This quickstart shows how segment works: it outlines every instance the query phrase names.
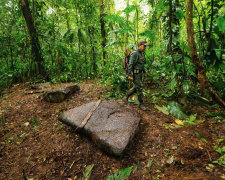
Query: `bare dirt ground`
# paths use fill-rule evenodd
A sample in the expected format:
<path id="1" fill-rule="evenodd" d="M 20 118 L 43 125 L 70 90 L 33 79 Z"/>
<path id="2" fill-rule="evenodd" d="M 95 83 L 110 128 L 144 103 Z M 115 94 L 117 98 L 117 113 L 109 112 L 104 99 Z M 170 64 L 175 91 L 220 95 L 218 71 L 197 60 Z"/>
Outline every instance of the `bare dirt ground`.
<path id="1" fill-rule="evenodd" d="M 6 91 L 0 100 L 0 179 L 69 179 L 78 179 L 83 177 L 83 173 L 87 165 L 94 164 L 90 179 L 105 179 L 111 174 L 126 167 L 133 166 L 133 169 L 128 179 L 208 179 L 212 180 L 225 179 L 225 168 L 216 164 L 214 168 L 207 166 L 221 156 L 212 147 L 218 144 L 217 140 L 225 137 L 225 123 L 217 122 L 215 118 L 205 116 L 206 112 L 223 112 L 223 109 L 212 109 L 202 106 L 196 106 L 191 107 L 191 112 L 198 114 L 197 119 L 205 119 L 205 122 L 195 125 L 189 127 L 171 128 L 175 122 L 175 118 L 164 114 L 156 109 L 153 104 L 148 105 L 148 111 L 142 111 L 135 104 L 127 105 L 141 114 L 141 118 L 140 129 L 121 157 L 114 157 L 103 152 L 84 135 L 77 133 L 70 127 L 65 125 L 58 121 L 58 116 L 64 111 L 104 97 L 103 95 L 108 91 L 103 85 L 94 83 L 96 81 L 87 81 L 79 84 L 82 90 L 81 92 L 72 96 L 67 100 L 61 103 L 50 103 L 43 101 L 40 93 L 27 94 L 30 90 L 23 83 Z M 196 136 L 196 132 L 200 134 L 206 141 Z M 224 146 L 225 142 L 223 141 L 219 146 Z M 56 87 L 67 84 L 53 85 Z M 120 99 L 116 101 L 123 103 Z"/>

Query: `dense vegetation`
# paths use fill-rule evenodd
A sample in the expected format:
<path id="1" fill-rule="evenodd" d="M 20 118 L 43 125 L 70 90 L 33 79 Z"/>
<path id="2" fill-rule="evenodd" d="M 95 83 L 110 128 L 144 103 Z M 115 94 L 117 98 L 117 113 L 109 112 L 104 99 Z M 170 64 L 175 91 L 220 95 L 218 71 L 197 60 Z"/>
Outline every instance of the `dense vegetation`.
<path id="1" fill-rule="evenodd" d="M 197 0 L 193 1 L 173 0 L 127 0 L 123 0 L 124 10 L 118 10 L 117 1 L 110 0 L 106 1 L 84 0 L 58 1 L 42 0 L 1 0 L 0 23 L 0 59 L 1 63 L 0 72 L 0 86 L 1 90 L 18 82 L 47 80 L 54 83 L 76 81 L 86 79 L 100 78 L 114 89 L 114 95 L 119 91 L 128 89 L 121 64 L 124 57 L 124 49 L 129 47 L 136 48 L 137 41 L 144 38 L 152 45 L 146 50 L 147 65 L 146 84 L 151 84 L 164 88 L 163 97 L 181 97 L 186 100 L 188 96 L 201 94 L 210 100 L 209 94 L 222 105 L 225 98 L 225 8 L 223 0 Z M 196 54 L 200 63 L 194 61 L 188 38 L 187 30 L 189 26 L 187 21 L 193 21 L 193 34 L 196 44 Z M 190 10 L 185 7 L 189 2 L 193 9 L 193 17 L 187 17 Z M 207 91 L 211 85 L 216 95 Z M 209 80 L 208 84 L 201 81 Z"/>
<path id="2" fill-rule="evenodd" d="M 0 135 L 0 179 L 52 179 L 56 178 L 67 179 L 89 179 L 92 172 L 92 179 L 126 179 L 129 175 L 131 179 L 225 179 L 224 173 L 225 161 L 225 121 L 224 116 L 225 96 L 225 0 L 50 0 L 0 0 Z M 63 124 L 57 120 L 61 113 L 72 108 L 92 102 L 98 99 L 113 99 L 139 113 L 141 118 L 138 132 L 121 157 L 115 158 L 99 150 L 96 145 L 83 135 Z M 146 49 L 145 55 L 147 60 L 143 91 L 145 104 L 148 109 L 144 111 L 137 107 L 138 102 L 134 96 L 128 100 L 134 103 L 128 104 L 122 103 L 122 98 L 130 87 L 132 83 L 127 81 L 122 65 L 125 55 L 125 49 L 137 49 L 137 42 L 142 39 L 147 40 L 150 45 Z M 69 81 L 78 83 L 82 90 L 63 102 L 51 104 L 43 101 L 43 92 L 47 90 L 70 84 Z"/>

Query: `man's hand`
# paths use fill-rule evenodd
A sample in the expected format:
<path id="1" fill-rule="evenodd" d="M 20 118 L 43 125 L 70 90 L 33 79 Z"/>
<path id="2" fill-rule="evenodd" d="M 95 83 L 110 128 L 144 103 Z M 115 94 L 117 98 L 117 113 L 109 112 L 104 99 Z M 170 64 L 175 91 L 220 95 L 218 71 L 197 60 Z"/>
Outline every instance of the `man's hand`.
<path id="1" fill-rule="evenodd" d="M 127 80 L 132 80 L 133 82 L 133 77 L 128 75 L 126 77 L 129 79 Z"/>

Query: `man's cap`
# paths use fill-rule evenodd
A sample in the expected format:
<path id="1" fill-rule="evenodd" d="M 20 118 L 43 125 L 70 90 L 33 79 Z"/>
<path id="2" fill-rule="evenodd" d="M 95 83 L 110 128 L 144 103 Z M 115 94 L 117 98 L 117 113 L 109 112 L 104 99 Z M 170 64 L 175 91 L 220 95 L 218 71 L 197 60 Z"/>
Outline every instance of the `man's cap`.
<path id="1" fill-rule="evenodd" d="M 148 46 L 149 45 L 146 40 L 140 40 L 138 43 L 138 45 L 143 45 Z"/>

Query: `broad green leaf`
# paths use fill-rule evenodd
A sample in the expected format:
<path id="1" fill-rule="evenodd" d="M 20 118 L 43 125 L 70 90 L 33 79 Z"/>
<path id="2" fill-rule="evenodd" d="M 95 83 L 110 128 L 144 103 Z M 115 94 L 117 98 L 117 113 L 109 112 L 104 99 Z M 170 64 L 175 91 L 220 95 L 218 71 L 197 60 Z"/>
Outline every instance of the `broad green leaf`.
<path id="1" fill-rule="evenodd" d="M 167 107 L 165 106 L 159 107 L 161 106 L 155 105 L 156 108 L 160 111 L 167 115 L 169 115 L 169 113 Z"/>
<path id="2" fill-rule="evenodd" d="M 120 170 L 112 175 L 108 176 L 107 179 L 108 180 L 123 180 L 128 177 L 129 177 L 130 174 L 132 170 L 133 166 L 130 166 L 130 167 L 123 169 Z"/>
<path id="3" fill-rule="evenodd" d="M 201 138 L 202 141 L 206 143 L 207 141 L 205 138 Z"/>
<path id="4" fill-rule="evenodd" d="M 196 136 L 199 138 L 201 138 L 200 134 L 197 132 L 195 132 Z"/>
<path id="5" fill-rule="evenodd" d="M 217 58 L 220 59 L 221 57 L 222 49 L 214 49 L 214 50 L 216 53 Z"/>
<path id="6" fill-rule="evenodd" d="M 220 17 L 216 19 L 216 21 L 220 31 L 224 33 L 225 33 L 225 17 L 223 16 L 224 17 Z"/>
<path id="7" fill-rule="evenodd" d="M 168 84 L 168 88 L 172 90 L 173 92 L 175 89 L 176 83 L 176 79 L 175 78 Z M 173 68 L 172 64 L 171 67 L 172 68 Z M 172 69 L 171 68 L 171 70 L 172 70 Z"/>
<path id="8" fill-rule="evenodd" d="M 194 121 L 196 120 L 197 114 L 193 114 L 189 116 L 188 119 L 188 120 L 193 122 Z"/>
<path id="9" fill-rule="evenodd" d="M 92 170 L 94 166 L 94 164 L 89 165 L 87 166 L 83 175 L 83 179 L 85 180 L 89 180 Z"/>
<path id="10" fill-rule="evenodd" d="M 190 92 L 190 88 L 189 83 L 188 81 L 184 81 L 183 84 L 183 89 L 185 94 L 188 94 Z"/>
<path id="11" fill-rule="evenodd" d="M 180 119 L 186 119 L 187 117 L 187 116 L 179 103 L 172 101 L 174 102 L 169 102 L 167 106 L 167 108 L 170 114 L 171 114 L 177 118 Z"/>

